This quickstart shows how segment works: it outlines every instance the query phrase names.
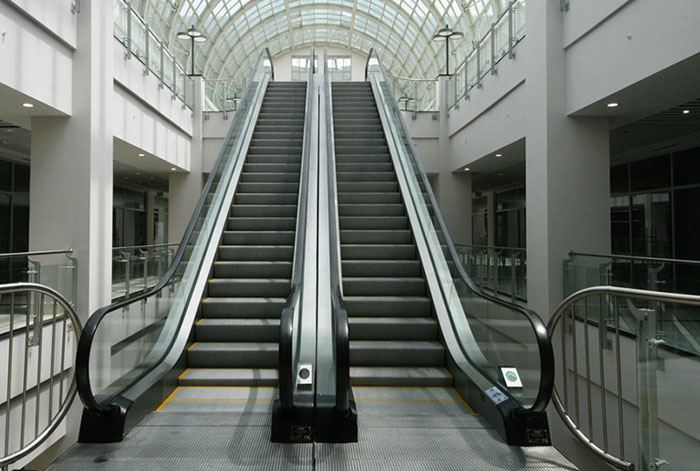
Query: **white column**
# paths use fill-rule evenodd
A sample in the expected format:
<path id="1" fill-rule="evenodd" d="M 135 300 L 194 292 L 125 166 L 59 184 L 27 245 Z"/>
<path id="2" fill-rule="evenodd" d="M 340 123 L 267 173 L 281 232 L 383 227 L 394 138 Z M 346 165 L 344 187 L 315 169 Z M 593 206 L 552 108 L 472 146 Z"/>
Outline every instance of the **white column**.
<path id="1" fill-rule="evenodd" d="M 564 13 L 560 11 L 559 2 L 527 2 L 529 61 L 527 84 L 529 97 L 528 106 L 529 115 L 526 144 L 527 259 L 528 263 L 528 305 L 547 320 L 563 298 L 563 261 L 570 250 L 606 253 L 610 252 L 609 179 L 609 124 L 606 118 L 574 118 L 566 116 L 566 53 L 562 47 L 562 25 Z"/>
<path id="2" fill-rule="evenodd" d="M 169 184 L 168 241 L 172 243 L 180 242 L 186 228 L 192 216 L 193 212 L 200 197 L 204 181 L 202 173 L 203 147 L 202 135 L 204 94 L 204 79 L 200 76 L 193 76 L 194 88 L 193 133 L 192 132 L 190 167 L 189 172 L 176 171 L 170 174 Z"/>
<path id="3" fill-rule="evenodd" d="M 528 306 L 539 314 L 546 322 L 563 297 L 563 262 L 570 250 L 608 253 L 610 248 L 609 183 L 609 133 L 607 120 L 600 118 L 574 118 L 566 116 L 566 53 L 562 48 L 562 25 L 564 13 L 560 11 L 560 1 L 529 1 L 527 5 L 527 53 L 520 56 L 529 61 L 526 80 L 528 97 L 528 125 L 526 138 L 527 274 Z M 605 465 L 584 448 L 565 427 L 552 405 L 547 410 L 553 444 L 581 469 L 604 469 Z"/>
<path id="4" fill-rule="evenodd" d="M 72 248 L 78 261 L 77 314 L 84 324 L 92 313 L 111 302 L 111 269 L 113 178 L 113 128 L 112 124 L 113 76 L 113 2 L 94 1 L 82 3 L 77 19 L 77 47 L 72 57 L 72 115 L 68 117 L 32 117 L 31 152 L 29 250 Z M 49 463 L 76 440 L 82 408 L 80 401 L 76 400 L 66 419 L 65 436 L 42 459 Z M 66 258 L 59 257 L 63 264 Z"/>
<path id="5" fill-rule="evenodd" d="M 78 46 L 73 55 L 73 115 L 67 118 L 47 117 L 32 117 L 31 152 L 29 250 L 73 248 L 78 261 L 78 288 L 77 311 L 83 322 L 97 309 L 111 302 L 111 275 L 113 148 L 112 112 L 111 107 L 113 95 L 113 9 L 110 2 L 83 2 L 77 24 Z"/>
<path id="6" fill-rule="evenodd" d="M 447 76 L 440 76 L 438 82 L 439 110 L 439 176 L 437 180 L 438 190 L 438 202 L 454 244 L 470 244 L 472 236 L 471 231 L 472 194 L 471 175 L 465 171 L 454 172 L 450 149 L 450 139 L 448 123 L 447 94 Z"/>

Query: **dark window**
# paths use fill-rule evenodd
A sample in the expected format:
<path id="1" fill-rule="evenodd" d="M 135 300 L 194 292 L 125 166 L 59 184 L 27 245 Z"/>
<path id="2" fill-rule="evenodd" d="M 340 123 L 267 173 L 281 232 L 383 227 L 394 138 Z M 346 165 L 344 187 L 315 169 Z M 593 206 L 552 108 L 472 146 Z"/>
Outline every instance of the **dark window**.
<path id="1" fill-rule="evenodd" d="M 670 156 L 667 155 L 650 159 L 635 162 L 631 164 L 631 192 L 670 187 L 671 183 L 670 174 Z"/>
<path id="2" fill-rule="evenodd" d="M 0 191 L 10 192 L 12 189 L 12 163 L 5 161 L 0 161 Z"/>
<path id="3" fill-rule="evenodd" d="M 619 165 L 621 166 L 612 167 L 610 171 L 610 177 L 611 193 L 612 195 L 621 194 L 625 194 L 629 192 L 629 182 L 628 165 Z"/>
<path id="4" fill-rule="evenodd" d="M 696 148 L 674 154 L 674 186 L 696 184 L 700 183 L 700 148 Z"/>

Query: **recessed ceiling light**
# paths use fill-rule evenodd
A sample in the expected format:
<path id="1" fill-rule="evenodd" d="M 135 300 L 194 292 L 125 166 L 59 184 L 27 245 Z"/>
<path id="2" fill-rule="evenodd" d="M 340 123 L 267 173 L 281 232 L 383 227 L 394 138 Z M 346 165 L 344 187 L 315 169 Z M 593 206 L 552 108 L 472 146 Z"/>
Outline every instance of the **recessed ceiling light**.
<path id="1" fill-rule="evenodd" d="M 497 153 L 496 155 L 495 153 L 495 157 L 502 157 L 502 154 L 501 153 Z"/>
<path id="2" fill-rule="evenodd" d="M 612 103 L 608 103 L 607 106 L 609 108 L 615 108 L 619 106 L 619 104 L 615 102 L 610 102 Z"/>
<path id="3" fill-rule="evenodd" d="M 684 109 L 682 113 L 685 114 L 690 114 L 691 111 L 687 109 L 685 111 Z"/>
<path id="4" fill-rule="evenodd" d="M 139 158 L 140 157 L 144 157 L 146 155 L 143 153 L 138 153 Z"/>
<path id="5" fill-rule="evenodd" d="M 464 168 L 465 173 L 466 171 L 470 171 L 470 168 L 466 167 L 468 168 Z"/>
<path id="6" fill-rule="evenodd" d="M 173 168 L 172 166 L 171 171 L 176 171 L 177 170 L 174 166 Z"/>
<path id="7" fill-rule="evenodd" d="M 31 103 L 23 103 L 22 106 L 26 108 L 32 108 L 35 106 Z"/>

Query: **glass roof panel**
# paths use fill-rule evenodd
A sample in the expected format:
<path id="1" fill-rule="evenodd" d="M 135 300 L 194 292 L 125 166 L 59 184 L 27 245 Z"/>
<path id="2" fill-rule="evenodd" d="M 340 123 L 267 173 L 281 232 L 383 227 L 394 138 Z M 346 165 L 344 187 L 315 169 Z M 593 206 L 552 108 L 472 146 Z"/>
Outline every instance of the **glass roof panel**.
<path id="1" fill-rule="evenodd" d="M 471 49 L 472 42 L 482 37 L 496 18 L 507 6 L 509 0 L 153 0 L 132 0 L 132 4 L 147 21 L 158 37 L 164 39 L 180 60 L 187 60 L 189 47 L 176 37 L 178 31 L 185 30 L 192 25 L 204 31 L 210 41 L 199 45 L 196 61 L 202 68 L 204 76 L 212 79 L 238 77 L 247 71 L 263 46 L 269 47 L 273 55 L 280 55 L 301 47 L 331 45 L 366 55 L 373 46 L 378 50 L 391 74 L 421 78 L 434 78 L 444 67 L 444 46 L 431 40 L 433 34 L 446 24 L 465 33 L 465 38 L 455 43 L 451 49 L 454 55 L 450 62 L 460 63 Z"/>

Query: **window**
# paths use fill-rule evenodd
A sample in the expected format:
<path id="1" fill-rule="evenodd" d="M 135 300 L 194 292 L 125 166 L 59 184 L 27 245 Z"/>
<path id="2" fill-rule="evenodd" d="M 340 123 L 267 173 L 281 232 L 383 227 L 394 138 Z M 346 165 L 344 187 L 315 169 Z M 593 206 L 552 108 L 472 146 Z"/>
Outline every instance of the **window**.
<path id="1" fill-rule="evenodd" d="M 292 81 L 306 81 L 308 77 L 310 67 L 308 54 L 307 56 L 292 56 L 292 64 L 291 77 Z M 315 56 L 314 65 L 317 70 L 318 64 L 318 56 Z"/>
<path id="2" fill-rule="evenodd" d="M 352 81 L 352 61 L 351 56 L 328 56 L 328 69 L 331 81 Z"/>

